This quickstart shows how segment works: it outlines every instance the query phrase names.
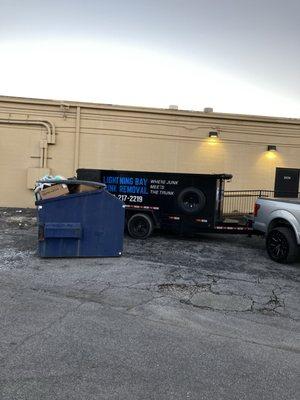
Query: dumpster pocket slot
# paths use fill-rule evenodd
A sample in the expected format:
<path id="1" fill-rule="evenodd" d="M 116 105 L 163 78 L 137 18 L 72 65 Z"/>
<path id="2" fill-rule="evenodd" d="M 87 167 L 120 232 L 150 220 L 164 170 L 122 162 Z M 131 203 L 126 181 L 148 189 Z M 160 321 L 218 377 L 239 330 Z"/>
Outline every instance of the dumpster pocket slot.
<path id="1" fill-rule="evenodd" d="M 80 223 L 46 223 L 44 227 L 44 237 L 45 239 L 50 238 L 76 238 L 78 239 L 82 237 L 82 228 Z"/>

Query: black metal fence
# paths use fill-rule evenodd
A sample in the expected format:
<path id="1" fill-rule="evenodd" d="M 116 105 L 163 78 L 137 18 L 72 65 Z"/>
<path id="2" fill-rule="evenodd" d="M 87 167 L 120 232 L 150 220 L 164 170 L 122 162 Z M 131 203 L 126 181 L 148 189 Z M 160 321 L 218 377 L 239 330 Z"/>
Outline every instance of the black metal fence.
<path id="1" fill-rule="evenodd" d="M 232 215 L 241 216 L 241 215 L 253 213 L 254 207 L 255 202 L 258 197 L 274 197 L 274 191 L 270 190 L 245 190 L 241 191 L 224 191 L 223 212 L 224 215 Z M 294 195 L 288 196 L 284 193 L 282 197 L 295 197 Z M 300 191 L 298 194 L 298 198 L 300 198 Z"/>
<path id="2" fill-rule="evenodd" d="M 255 202 L 258 197 L 274 197 L 274 191 L 268 190 L 244 190 L 242 191 L 224 191 L 223 214 L 228 215 L 242 215 L 246 214 L 253 213 L 254 206 Z"/>

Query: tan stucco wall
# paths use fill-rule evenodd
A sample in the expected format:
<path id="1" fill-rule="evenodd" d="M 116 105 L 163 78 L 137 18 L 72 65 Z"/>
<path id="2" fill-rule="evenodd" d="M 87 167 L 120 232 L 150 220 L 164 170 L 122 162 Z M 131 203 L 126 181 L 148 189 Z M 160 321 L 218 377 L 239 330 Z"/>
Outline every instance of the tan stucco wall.
<path id="1" fill-rule="evenodd" d="M 1 177 L 0 206 L 34 207 L 33 192 L 27 188 L 27 168 L 42 166 L 40 143 L 47 148 L 47 156 L 43 166 L 49 168 L 52 174 L 73 175 L 77 166 L 81 167 L 157 171 L 212 173 L 223 172 L 233 173 L 234 179 L 226 185 L 228 190 L 253 189 L 273 189 L 276 167 L 300 168 L 300 120 L 193 112 L 98 105 L 85 103 L 45 101 L 41 100 L 0 97 L 0 171 Z M 45 121 L 55 128 L 55 144 L 51 144 L 44 125 L 30 125 L 30 121 Z M 207 139 L 210 130 L 219 130 L 220 138 L 214 145 Z M 268 144 L 276 144 L 278 151 L 273 159 L 269 159 L 266 150 Z M 16 120 L 25 122 L 17 125 Z"/>

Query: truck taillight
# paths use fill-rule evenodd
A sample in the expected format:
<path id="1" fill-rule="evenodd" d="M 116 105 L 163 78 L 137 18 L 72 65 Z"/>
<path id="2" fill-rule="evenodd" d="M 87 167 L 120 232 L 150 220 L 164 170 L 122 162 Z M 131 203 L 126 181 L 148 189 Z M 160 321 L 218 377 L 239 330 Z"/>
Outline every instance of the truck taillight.
<path id="1" fill-rule="evenodd" d="M 258 213 L 258 211 L 260 208 L 260 204 L 255 203 L 254 210 L 254 217 L 256 217 Z"/>

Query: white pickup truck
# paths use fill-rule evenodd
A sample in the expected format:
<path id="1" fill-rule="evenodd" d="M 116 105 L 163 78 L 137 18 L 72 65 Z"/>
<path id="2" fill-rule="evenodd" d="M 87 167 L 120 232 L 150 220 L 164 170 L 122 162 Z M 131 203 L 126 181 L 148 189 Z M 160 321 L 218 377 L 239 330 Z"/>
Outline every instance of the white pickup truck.
<path id="1" fill-rule="evenodd" d="M 271 259 L 280 263 L 292 263 L 298 258 L 300 251 L 300 199 L 266 198 L 258 198 L 255 205 L 254 214 L 254 222 L 253 226 L 254 230 L 265 234 L 266 238 L 266 245 L 267 251 Z"/>

